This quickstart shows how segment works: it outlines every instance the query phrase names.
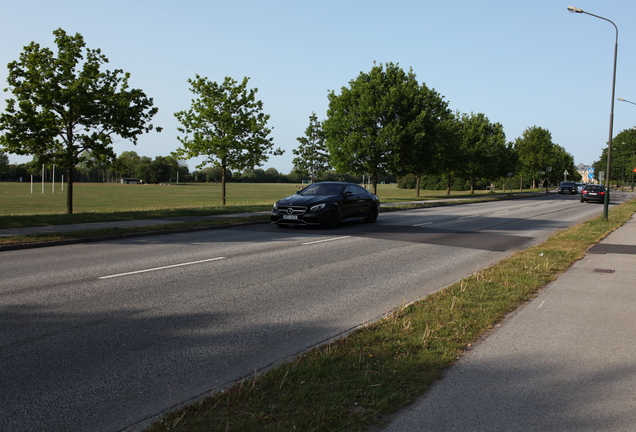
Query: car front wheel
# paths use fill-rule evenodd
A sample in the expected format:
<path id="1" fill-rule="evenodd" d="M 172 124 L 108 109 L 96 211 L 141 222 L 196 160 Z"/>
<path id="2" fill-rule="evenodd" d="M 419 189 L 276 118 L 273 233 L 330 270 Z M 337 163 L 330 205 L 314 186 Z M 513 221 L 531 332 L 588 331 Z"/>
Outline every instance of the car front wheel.
<path id="1" fill-rule="evenodd" d="M 371 204 L 370 208 L 369 206 L 367 217 L 364 220 L 365 222 L 370 223 L 375 223 L 378 217 L 378 208 L 376 204 Z"/>
<path id="2" fill-rule="evenodd" d="M 325 225 L 327 229 L 334 229 L 338 226 L 340 219 L 340 215 L 339 211 L 336 207 L 332 207 L 327 216 L 326 223 L 326 225 Z"/>

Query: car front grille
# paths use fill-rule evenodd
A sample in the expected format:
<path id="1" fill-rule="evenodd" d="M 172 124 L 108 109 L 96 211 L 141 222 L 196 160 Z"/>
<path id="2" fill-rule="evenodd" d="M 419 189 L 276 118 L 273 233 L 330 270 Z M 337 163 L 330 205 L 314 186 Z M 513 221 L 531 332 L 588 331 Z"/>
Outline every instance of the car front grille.
<path id="1" fill-rule="evenodd" d="M 302 215 L 306 213 L 307 209 L 306 207 L 302 206 L 279 206 L 278 209 L 279 214 L 298 215 Z"/>

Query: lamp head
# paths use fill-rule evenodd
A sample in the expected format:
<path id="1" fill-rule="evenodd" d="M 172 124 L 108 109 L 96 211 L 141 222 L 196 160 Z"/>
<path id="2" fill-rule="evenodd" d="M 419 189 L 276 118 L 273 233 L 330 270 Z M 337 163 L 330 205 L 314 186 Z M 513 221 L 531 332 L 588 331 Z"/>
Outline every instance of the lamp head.
<path id="1" fill-rule="evenodd" d="M 584 11 L 582 9 L 574 7 L 575 6 L 569 6 L 567 7 L 568 11 L 569 11 L 573 13 L 583 13 Z"/>
<path id="2" fill-rule="evenodd" d="M 625 99 L 621 98 L 617 98 L 617 100 L 622 101 L 627 101 Z"/>

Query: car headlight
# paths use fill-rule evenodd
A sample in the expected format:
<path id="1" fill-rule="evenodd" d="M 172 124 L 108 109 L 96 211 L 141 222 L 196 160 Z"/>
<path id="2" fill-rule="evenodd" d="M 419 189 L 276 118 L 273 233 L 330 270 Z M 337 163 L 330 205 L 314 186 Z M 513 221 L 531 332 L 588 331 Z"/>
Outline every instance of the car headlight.
<path id="1" fill-rule="evenodd" d="M 311 207 L 310 210 L 311 211 L 318 211 L 324 208 L 326 204 L 327 203 L 322 203 Z"/>
<path id="2" fill-rule="evenodd" d="M 275 204 L 274 202 L 273 209 L 274 211 L 278 211 L 278 202 L 276 202 Z"/>

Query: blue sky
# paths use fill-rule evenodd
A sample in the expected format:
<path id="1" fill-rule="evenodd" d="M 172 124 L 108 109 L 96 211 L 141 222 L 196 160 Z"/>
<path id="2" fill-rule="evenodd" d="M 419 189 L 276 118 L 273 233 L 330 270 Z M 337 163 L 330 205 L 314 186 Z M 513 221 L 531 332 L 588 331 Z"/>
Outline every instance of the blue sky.
<path id="1" fill-rule="evenodd" d="M 238 80 L 249 76 L 249 86 L 258 88 L 258 98 L 263 101 L 276 147 L 286 150 L 283 156 L 271 157 L 262 168 L 273 167 L 286 174 L 292 170 L 293 149 L 299 146 L 296 138 L 303 135 L 313 111 L 323 120 L 328 106 L 327 91 L 340 89 L 361 72 L 368 72 L 374 63 L 397 63 L 406 70 L 412 68 L 418 79 L 444 96 L 453 111 L 483 113 L 493 122 L 502 123 L 508 141 L 514 141 L 529 127 L 537 125 L 550 131 L 554 142 L 573 155 L 576 163 L 590 164 L 599 158 L 608 139 L 615 30 L 611 23 L 586 15 L 567 12 L 568 4 L 610 19 L 619 27 L 619 41 L 616 96 L 636 102 L 636 51 L 636 3 L 632 0 L 568 0 L 564 2 L 552 0 L 361 1 L 357 0 L 283 1 L 216 1 L 112 0 L 104 3 L 75 0 L 42 1 L 37 0 L 4 4 L 0 16 L 0 88 L 6 88 L 7 63 L 17 59 L 24 46 L 32 41 L 54 49 L 53 29 L 62 27 L 68 34 L 81 33 L 90 48 L 100 48 L 110 61 L 108 69 L 118 68 L 131 73 L 131 86 L 143 89 L 160 110 L 153 123 L 164 128 L 163 132 L 143 135 L 136 146 L 126 141 L 115 144 L 116 153 L 132 150 L 143 156 L 167 155 L 179 146 L 175 112 L 189 108 L 192 97 L 186 80 L 198 74 L 221 83 L 226 75 Z M 615 101 L 614 134 L 636 125 L 636 105 Z M 27 162 L 31 157 L 10 155 L 11 162 Z M 192 160 L 187 163 L 192 171 L 200 161 Z"/>

